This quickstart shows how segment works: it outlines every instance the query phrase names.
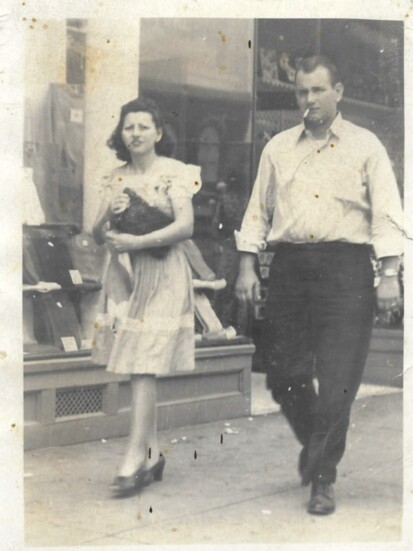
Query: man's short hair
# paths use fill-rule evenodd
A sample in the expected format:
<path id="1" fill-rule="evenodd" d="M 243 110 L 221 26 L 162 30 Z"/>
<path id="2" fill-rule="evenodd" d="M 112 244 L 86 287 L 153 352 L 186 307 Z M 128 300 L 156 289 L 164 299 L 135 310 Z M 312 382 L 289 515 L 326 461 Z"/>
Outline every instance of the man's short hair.
<path id="1" fill-rule="evenodd" d="M 297 63 L 296 76 L 299 70 L 305 73 L 310 73 L 319 67 L 325 67 L 329 73 L 332 87 L 339 82 L 341 82 L 341 78 L 338 70 L 336 65 L 326 56 L 322 55 L 316 55 L 304 58 L 303 58 Z"/>

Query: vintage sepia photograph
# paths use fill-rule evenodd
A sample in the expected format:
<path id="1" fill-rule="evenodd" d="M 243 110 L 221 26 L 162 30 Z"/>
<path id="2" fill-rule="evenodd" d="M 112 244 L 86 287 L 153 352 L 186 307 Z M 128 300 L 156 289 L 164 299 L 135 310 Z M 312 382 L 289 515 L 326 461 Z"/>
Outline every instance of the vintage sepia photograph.
<path id="1" fill-rule="evenodd" d="M 405 467 L 412 463 L 402 441 L 409 428 L 403 416 L 405 299 L 406 110 L 406 17 L 311 17 L 303 13 L 281 18 L 276 10 L 223 17 L 211 11 L 206 18 L 192 14 L 108 17 L 107 13 L 83 16 L 22 14 L 21 250 L 23 454 L 22 493 L 24 544 L 27 548 L 106 548 L 233 544 L 268 545 L 403 544 Z"/>

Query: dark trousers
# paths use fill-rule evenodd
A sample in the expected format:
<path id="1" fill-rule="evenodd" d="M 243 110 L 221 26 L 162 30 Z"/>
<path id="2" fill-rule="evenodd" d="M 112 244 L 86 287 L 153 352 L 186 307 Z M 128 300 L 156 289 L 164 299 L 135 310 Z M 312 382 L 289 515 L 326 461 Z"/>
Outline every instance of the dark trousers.
<path id="1" fill-rule="evenodd" d="M 370 246 L 335 242 L 309 244 L 278 244 L 270 270 L 264 339 L 264 360 L 267 372 L 267 384 L 303 447 L 303 483 L 318 480 L 334 482 L 336 478 L 336 468 L 344 452 L 351 407 L 360 384 L 371 338 L 374 302 L 373 271 L 371 261 L 371 250 Z M 314 375 L 318 381 L 318 393 L 313 386 Z"/>

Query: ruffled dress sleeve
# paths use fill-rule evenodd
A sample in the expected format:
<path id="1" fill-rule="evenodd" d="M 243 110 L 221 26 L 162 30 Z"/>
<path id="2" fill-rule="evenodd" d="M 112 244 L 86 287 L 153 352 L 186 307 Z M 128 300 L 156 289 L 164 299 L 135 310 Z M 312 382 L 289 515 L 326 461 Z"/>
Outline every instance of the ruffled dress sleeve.
<path id="1" fill-rule="evenodd" d="M 117 193 L 119 193 L 120 187 L 118 179 L 118 171 L 115 169 L 111 171 L 106 173 L 102 176 L 97 184 L 97 188 L 98 196 L 100 203 L 106 205 L 110 203 L 113 197 Z"/>
<path id="2" fill-rule="evenodd" d="M 171 172 L 167 177 L 169 181 L 168 184 L 168 196 L 171 198 L 176 198 L 183 197 L 190 198 L 200 190 L 202 184 L 201 181 L 201 168 L 198 166 L 190 164 L 185 164 L 177 161 Z"/>

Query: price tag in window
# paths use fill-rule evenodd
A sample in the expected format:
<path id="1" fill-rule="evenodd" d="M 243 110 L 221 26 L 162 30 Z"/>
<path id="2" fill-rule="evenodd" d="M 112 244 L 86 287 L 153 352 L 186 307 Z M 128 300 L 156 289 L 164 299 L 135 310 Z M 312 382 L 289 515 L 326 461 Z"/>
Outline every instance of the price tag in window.
<path id="1" fill-rule="evenodd" d="M 69 273 L 73 284 L 78 285 L 83 283 L 82 277 L 79 271 L 77 270 L 69 270 Z"/>
<path id="2" fill-rule="evenodd" d="M 63 348 L 65 352 L 71 352 L 78 351 L 78 348 L 77 343 L 74 337 L 72 336 L 68 336 L 70 337 L 61 337 L 62 345 L 63 343 Z"/>

